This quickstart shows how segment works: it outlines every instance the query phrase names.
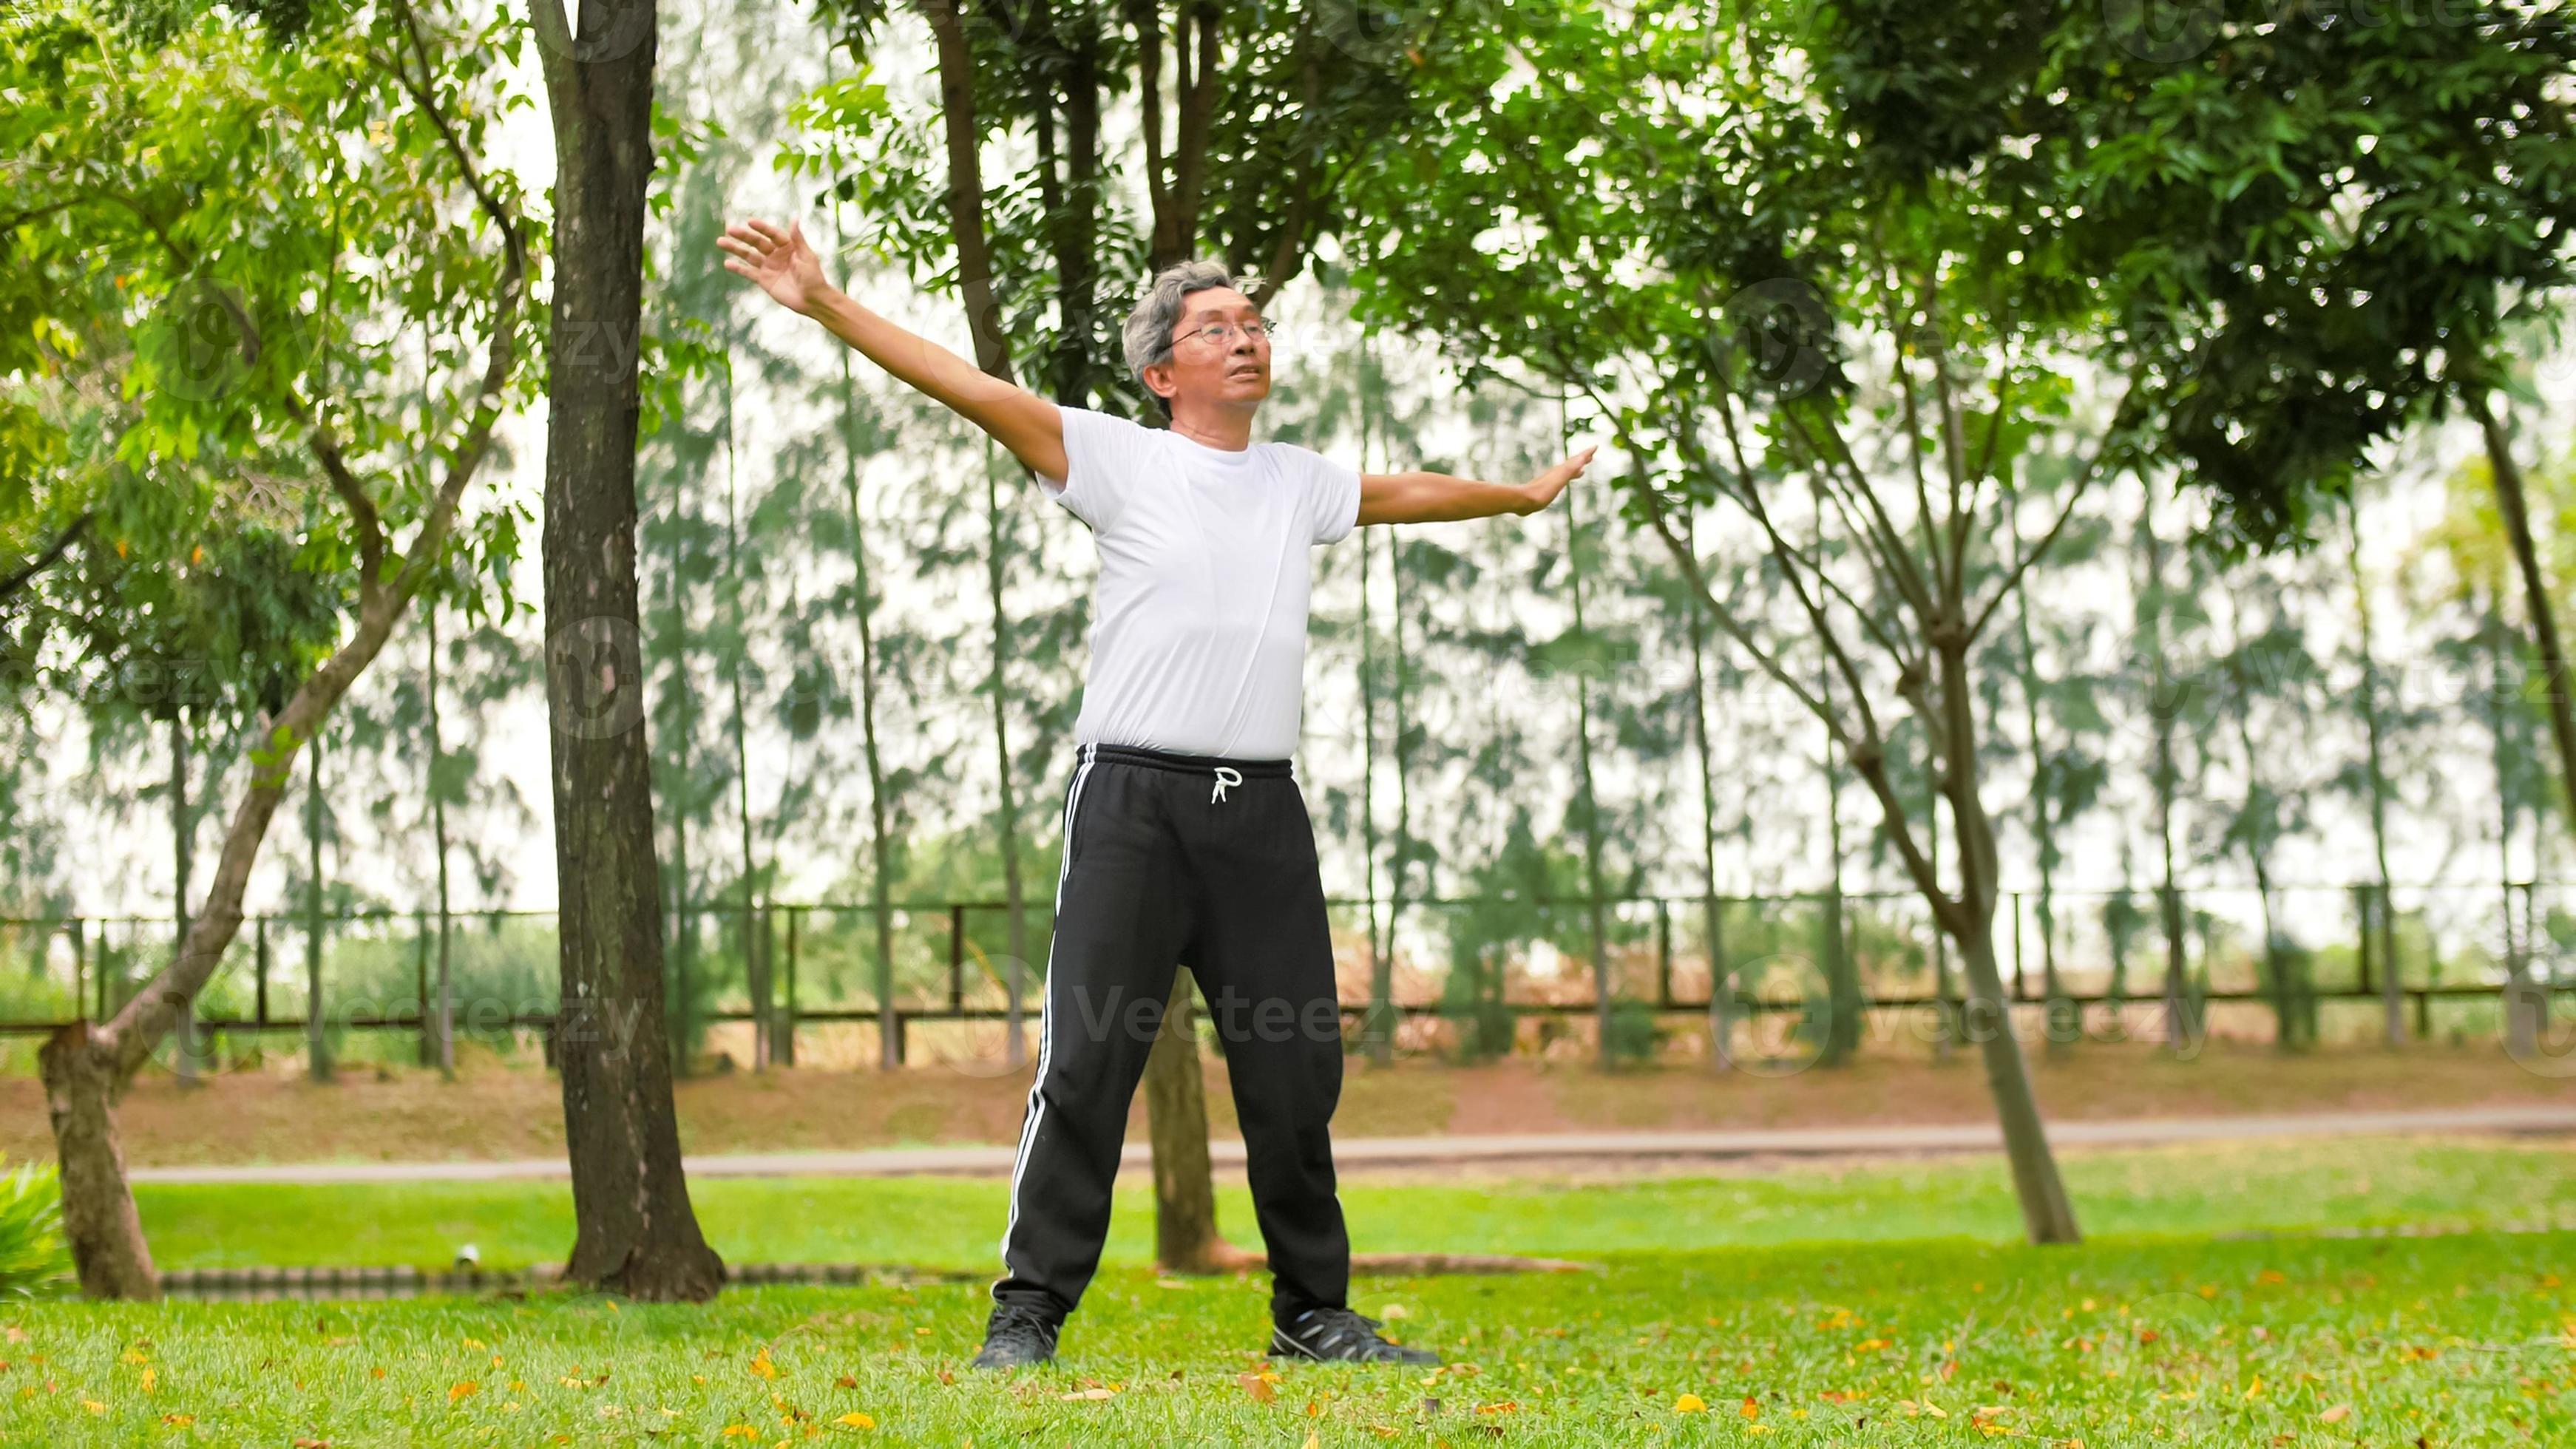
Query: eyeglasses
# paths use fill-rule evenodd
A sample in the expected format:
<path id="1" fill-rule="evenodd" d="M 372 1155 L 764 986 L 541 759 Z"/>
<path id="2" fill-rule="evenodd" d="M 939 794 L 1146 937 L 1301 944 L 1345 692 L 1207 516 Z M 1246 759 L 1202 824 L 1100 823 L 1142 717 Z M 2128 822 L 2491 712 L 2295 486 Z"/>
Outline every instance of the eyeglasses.
<path id="1" fill-rule="evenodd" d="M 1278 334 L 1275 324 L 1257 319 L 1241 325 L 1230 322 L 1215 322 L 1180 334 L 1175 343 L 1194 339 L 1207 346 L 1220 347 L 1230 345 L 1239 331 L 1256 343 L 1266 343 L 1274 340 Z"/>

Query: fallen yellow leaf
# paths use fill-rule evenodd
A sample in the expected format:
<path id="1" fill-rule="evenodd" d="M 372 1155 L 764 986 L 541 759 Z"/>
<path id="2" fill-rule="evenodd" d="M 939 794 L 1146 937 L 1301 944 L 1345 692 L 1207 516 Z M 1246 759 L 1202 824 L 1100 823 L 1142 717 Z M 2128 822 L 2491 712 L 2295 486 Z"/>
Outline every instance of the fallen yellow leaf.
<path id="1" fill-rule="evenodd" d="M 1705 1411 L 1706 1406 L 1705 1401 L 1697 1394 L 1685 1392 L 1679 1395 L 1674 1405 L 1675 1412 L 1688 1413 Z"/>
<path id="2" fill-rule="evenodd" d="M 177 1427 L 189 1426 L 195 1422 L 193 1415 L 181 1413 L 172 1413 L 163 1415 L 161 1422 L 166 1425 Z"/>
<path id="3" fill-rule="evenodd" d="M 1760 1411 L 1760 1407 L 1756 1399 L 1748 1395 L 1742 1401 L 1739 1410 L 1741 1417 L 1749 1420 L 1758 1418 Z"/>
<path id="4" fill-rule="evenodd" d="M 145 1366 L 140 1376 L 140 1386 L 143 1392 L 147 1394 L 154 1392 L 157 1380 L 156 1369 L 150 1366 Z"/>
<path id="5" fill-rule="evenodd" d="M 764 1379 L 776 1379 L 779 1375 L 779 1371 L 771 1360 L 767 1347 L 765 1347 L 758 1351 L 748 1367 L 750 1373 Z"/>
<path id="6" fill-rule="evenodd" d="M 81 1399 L 81 1403 L 85 1410 L 94 1415 L 103 1415 L 106 1410 L 106 1406 L 102 1402 L 91 1399 Z"/>
<path id="7" fill-rule="evenodd" d="M 1113 1396 L 1117 1390 L 1105 1387 L 1094 1387 L 1064 1393 L 1059 1396 L 1064 1401 L 1094 1401 L 1105 1400 Z"/>
<path id="8" fill-rule="evenodd" d="M 872 1429 L 877 1425 L 872 1416 L 863 1412 L 853 1411 L 839 1416 L 833 1421 L 837 1424 L 854 1429 Z"/>
<path id="9" fill-rule="evenodd" d="M 2348 1403 L 2341 1403 L 2327 1409 L 2320 1414 L 2320 1422 L 2327 1424 L 2340 1423 L 2352 1414 L 2352 1406 Z"/>
<path id="10" fill-rule="evenodd" d="M 722 1438 L 734 1438 L 755 1439 L 759 1437 L 759 1431 L 751 1426 L 744 1424 L 733 1424 L 725 1427 L 721 1432 Z"/>
<path id="11" fill-rule="evenodd" d="M 1267 1404 L 1276 1399 L 1276 1390 L 1271 1379 L 1261 1374 L 1253 1373 L 1238 1374 L 1238 1384 L 1255 1402 Z"/>
<path id="12" fill-rule="evenodd" d="M 475 1381 L 462 1381 L 450 1386 L 449 1395 L 451 1403 L 472 1395 L 478 1391 L 480 1385 Z"/>

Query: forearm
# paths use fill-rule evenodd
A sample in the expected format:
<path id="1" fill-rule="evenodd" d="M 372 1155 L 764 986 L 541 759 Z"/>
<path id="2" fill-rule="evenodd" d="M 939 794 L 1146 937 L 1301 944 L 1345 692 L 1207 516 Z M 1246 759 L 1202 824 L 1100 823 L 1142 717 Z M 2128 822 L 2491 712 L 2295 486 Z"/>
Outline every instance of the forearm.
<path id="1" fill-rule="evenodd" d="M 1064 476 L 1061 423 L 1053 404 L 1007 381 L 985 373 L 954 352 L 887 319 L 835 288 L 802 311 L 891 375 L 977 426 L 1030 466 L 1054 478 Z"/>
<path id="2" fill-rule="evenodd" d="M 902 382 L 976 422 L 975 409 L 1018 391 L 1013 385 L 984 373 L 951 351 L 896 324 L 835 288 L 805 311 L 808 316 Z"/>
<path id="3" fill-rule="evenodd" d="M 1420 471 L 1389 475 L 1372 475 L 1364 480 L 1363 497 L 1358 519 L 1359 524 L 1461 521 L 1507 514 L 1526 515 L 1544 506 L 1525 485 L 1499 484 Z"/>

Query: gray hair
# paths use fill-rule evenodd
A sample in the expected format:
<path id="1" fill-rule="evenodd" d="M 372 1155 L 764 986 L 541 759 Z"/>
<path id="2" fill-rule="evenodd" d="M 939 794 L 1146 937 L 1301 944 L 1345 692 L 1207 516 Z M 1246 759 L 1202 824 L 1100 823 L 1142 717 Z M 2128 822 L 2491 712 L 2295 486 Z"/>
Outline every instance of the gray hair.
<path id="1" fill-rule="evenodd" d="M 1221 264 L 1191 258 L 1158 272 L 1122 327 L 1125 361 L 1142 386 L 1144 369 L 1169 357 L 1173 347 L 1173 331 L 1180 321 L 1187 295 L 1207 290 L 1238 287 L 1237 279 Z M 1145 387 L 1167 418 L 1171 415 L 1170 401 Z"/>

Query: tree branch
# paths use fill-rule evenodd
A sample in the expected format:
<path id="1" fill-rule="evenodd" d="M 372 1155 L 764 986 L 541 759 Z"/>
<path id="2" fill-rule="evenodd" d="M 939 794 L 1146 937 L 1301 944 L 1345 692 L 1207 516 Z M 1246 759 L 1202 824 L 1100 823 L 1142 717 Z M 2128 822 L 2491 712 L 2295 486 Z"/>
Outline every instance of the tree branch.
<path id="1" fill-rule="evenodd" d="M 25 587 L 38 575 L 58 561 L 91 526 L 95 518 L 95 509 L 85 509 L 56 538 L 46 549 L 0 582 L 0 604 L 4 604 Z"/>

